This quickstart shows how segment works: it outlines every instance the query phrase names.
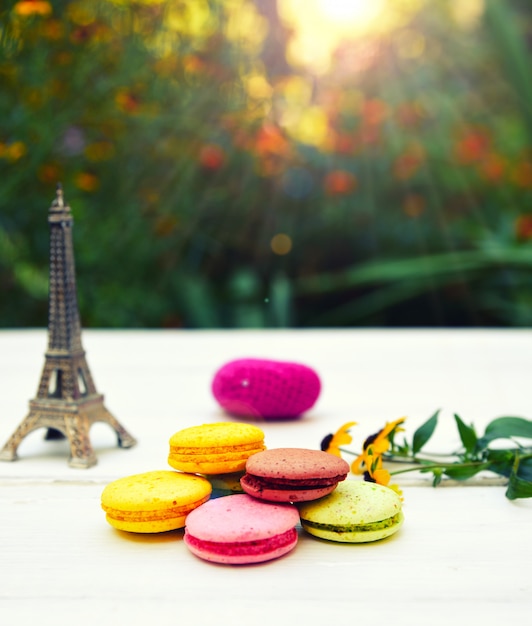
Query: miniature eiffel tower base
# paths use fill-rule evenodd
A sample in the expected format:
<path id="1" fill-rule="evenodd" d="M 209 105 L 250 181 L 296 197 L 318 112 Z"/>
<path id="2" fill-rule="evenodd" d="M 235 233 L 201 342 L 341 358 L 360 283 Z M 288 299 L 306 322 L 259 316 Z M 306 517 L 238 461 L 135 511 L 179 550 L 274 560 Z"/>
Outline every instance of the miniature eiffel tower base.
<path id="1" fill-rule="evenodd" d="M 106 422 L 116 433 L 119 447 L 128 448 L 135 445 L 136 441 L 104 406 L 102 394 L 93 394 L 78 400 L 70 400 L 47 398 L 36 398 L 30 401 L 30 411 L 0 452 L 0 460 L 7 461 L 13 461 L 17 459 L 17 449 L 24 438 L 33 431 L 39 428 L 47 428 L 50 435 L 60 433 L 68 440 L 70 447 L 70 453 L 69 466 L 76 468 L 89 468 L 97 463 L 97 459 L 92 447 L 89 435 L 90 427 L 96 422 Z"/>

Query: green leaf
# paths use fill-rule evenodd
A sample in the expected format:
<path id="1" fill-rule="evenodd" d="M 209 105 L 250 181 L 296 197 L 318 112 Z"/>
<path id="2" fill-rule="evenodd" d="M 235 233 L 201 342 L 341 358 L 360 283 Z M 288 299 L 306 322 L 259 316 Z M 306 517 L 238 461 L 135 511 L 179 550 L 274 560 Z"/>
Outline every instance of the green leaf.
<path id="1" fill-rule="evenodd" d="M 511 475 L 516 451 L 515 449 L 496 449 L 494 450 L 488 450 L 484 456 L 484 457 L 489 464 L 488 469 L 496 474 L 508 477 Z"/>
<path id="2" fill-rule="evenodd" d="M 433 479 L 433 487 L 437 487 L 441 482 L 442 478 L 442 472 L 438 472 L 434 471 L 433 474 L 434 478 Z"/>
<path id="3" fill-rule="evenodd" d="M 436 427 L 440 410 L 437 410 L 431 418 L 430 418 L 416 430 L 413 436 L 412 449 L 413 455 L 415 455 L 421 450 L 431 437 Z"/>
<path id="4" fill-rule="evenodd" d="M 522 498 L 527 498 L 532 497 L 532 455 L 528 455 L 519 459 L 519 455 L 516 455 L 512 473 L 510 474 L 509 481 L 506 493 L 506 497 L 511 500 Z"/>
<path id="5" fill-rule="evenodd" d="M 476 447 L 478 438 L 474 429 L 473 426 L 469 426 L 465 424 L 461 418 L 456 414 L 454 414 L 455 420 L 456 421 L 460 437 L 463 445 L 468 456 L 472 454 Z"/>
<path id="6" fill-rule="evenodd" d="M 527 498 L 532 497 L 532 482 L 527 481 L 521 478 L 514 474 L 511 474 L 510 477 L 506 493 L 505 494 L 508 499 L 512 500 L 520 498 Z"/>
<path id="7" fill-rule="evenodd" d="M 517 473 L 520 478 L 532 483 L 532 454 L 528 454 L 525 456 L 519 456 L 519 463 Z"/>
<path id="8" fill-rule="evenodd" d="M 457 464 L 456 467 L 449 467 L 445 468 L 443 473 L 449 478 L 460 481 L 465 481 L 472 477 L 481 471 L 487 469 L 489 464 L 485 463 L 481 464 L 475 465 L 470 465 L 464 466 L 460 464 Z"/>
<path id="9" fill-rule="evenodd" d="M 516 417 L 500 417 L 490 422 L 487 426 L 483 435 L 478 441 L 477 445 L 481 449 L 487 446 L 491 441 L 502 438 L 507 439 L 514 437 L 519 437 L 532 438 L 532 421 L 524 418 Z"/>

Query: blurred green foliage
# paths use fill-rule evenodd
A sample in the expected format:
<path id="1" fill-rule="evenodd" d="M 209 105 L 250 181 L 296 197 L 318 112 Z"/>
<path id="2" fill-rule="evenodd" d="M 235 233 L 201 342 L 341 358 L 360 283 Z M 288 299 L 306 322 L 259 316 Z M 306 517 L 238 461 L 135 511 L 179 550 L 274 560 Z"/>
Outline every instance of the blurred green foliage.
<path id="1" fill-rule="evenodd" d="M 409 11 L 386 31 L 371 31 L 339 42 L 329 69 L 319 74 L 286 58 L 296 26 L 282 19 L 281 0 L 104 0 L 6 1 L 0 10 L 0 327 L 44 326 L 47 319 L 48 243 L 47 210 L 60 180 L 75 218 L 74 236 L 79 304 L 84 326 L 114 327 L 409 326 L 526 326 L 532 324 L 532 75 L 530 71 L 532 8 L 517 0 L 463 0 L 461 6 L 476 8 L 472 19 L 451 0 L 401 2 Z"/>

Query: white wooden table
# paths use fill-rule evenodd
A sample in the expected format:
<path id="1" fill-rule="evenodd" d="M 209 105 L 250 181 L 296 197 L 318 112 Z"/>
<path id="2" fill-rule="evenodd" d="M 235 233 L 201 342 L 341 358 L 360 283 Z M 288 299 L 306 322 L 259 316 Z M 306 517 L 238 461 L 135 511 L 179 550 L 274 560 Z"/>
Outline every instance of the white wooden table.
<path id="1" fill-rule="evenodd" d="M 316 540 L 302 533 L 295 551 L 281 559 L 257 566 L 237 567 L 211 565 L 193 557 L 183 545 L 181 530 L 156 536 L 126 535 L 107 526 L 99 499 L 104 485 L 118 477 L 153 469 L 167 469 L 168 438 L 177 430 L 191 425 L 225 419 L 210 393 L 210 383 L 217 368 L 231 359 L 251 356 L 300 361 L 316 368 L 324 386 L 316 406 L 300 421 L 262 424 L 268 447 L 289 446 L 318 448 L 322 438 L 347 421 L 356 420 L 353 448 L 389 421 L 406 414 L 408 436 L 439 407 L 442 415 L 430 449 L 447 452 L 458 444 L 452 413 L 481 429 L 489 420 L 505 414 L 532 418 L 532 331 L 437 330 L 225 331 L 83 331 L 83 342 L 91 372 L 108 408 L 138 440 L 138 446 L 127 450 L 117 448 L 114 434 L 106 424 L 95 424 L 90 435 L 99 463 L 90 469 L 69 468 L 67 442 L 45 442 L 42 429 L 31 434 L 20 444 L 18 461 L 0 463 L 0 624 L 196 624 L 289 624 L 296 620 L 305 625 L 392 623 L 408 625 L 529 623 L 532 618 L 532 500 L 507 501 L 503 486 L 447 486 L 435 488 L 417 479 L 403 477 L 405 523 L 400 533 L 386 541 L 364 545 L 343 545 Z M 0 331 L 0 447 L 27 413 L 28 402 L 36 393 L 47 343 L 46 330 Z"/>

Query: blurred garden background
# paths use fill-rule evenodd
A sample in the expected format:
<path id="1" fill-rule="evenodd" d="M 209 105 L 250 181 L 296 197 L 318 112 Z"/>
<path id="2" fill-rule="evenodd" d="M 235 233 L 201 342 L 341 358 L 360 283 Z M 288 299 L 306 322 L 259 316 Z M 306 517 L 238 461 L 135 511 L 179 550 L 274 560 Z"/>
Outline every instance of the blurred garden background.
<path id="1" fill-rule="evenodd" d="M 474 326 L 519 327 L 532 325 L 532 7 L 529 0 L 3 0 L 0 4 L 0 327 L 46 326 L 47 318 L 48 264 L 48 211 L 59 181 L 75 218 L 74 238 L 79 306 L 84 327 L 212 328 L 235 327 Z"/>

